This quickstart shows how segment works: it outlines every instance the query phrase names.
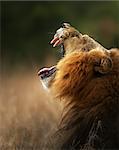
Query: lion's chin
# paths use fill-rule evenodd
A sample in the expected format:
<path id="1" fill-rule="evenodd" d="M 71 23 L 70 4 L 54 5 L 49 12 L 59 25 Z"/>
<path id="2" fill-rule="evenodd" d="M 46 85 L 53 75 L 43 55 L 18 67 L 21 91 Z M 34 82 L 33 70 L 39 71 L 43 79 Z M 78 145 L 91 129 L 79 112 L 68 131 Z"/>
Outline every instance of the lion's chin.
<path id="1" fill-rule="evenodd" d="M 47 68 L 43 68 L 38 71 L 38 75 L 40 78 L 40 80 L 45 90 L 48 90 L 51 84 L 51 82 L 54 78 L 56 73 L 56 66 L 54 66 Z"/>

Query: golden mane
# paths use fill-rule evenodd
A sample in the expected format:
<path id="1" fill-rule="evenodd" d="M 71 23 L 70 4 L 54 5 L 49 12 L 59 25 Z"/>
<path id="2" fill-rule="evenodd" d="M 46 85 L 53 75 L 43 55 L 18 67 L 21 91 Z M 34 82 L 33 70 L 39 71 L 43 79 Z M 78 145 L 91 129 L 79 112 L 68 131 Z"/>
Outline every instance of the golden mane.
<path id="1" fill-rule="evenodd" d="M 59 129 L 57 133 L 51 137 L 51 144 L 53 141 L 54 149 L 72 149 L 70 148 L 79 149 L 109 149 L 113 149 L 118 147 L 118 137 L 116 137 L 117 133 L 117 122 L 119 110 L 119 50 L 111 50 L 109 55 L 105 54 L 104 51 L 99 50 L 95 49 L 88 52 L 73 52 L 70 54 L 68 54 L 58 62 L 57 67 L 57 72 L 55 77 L 52 83 L 51 89 L 56 98 L 60 98 L 64 102 L 65 106 L 61 121 L 59 125 Z M 105 62 L 103 67 L 106 71 L 106 73 L 102 74 L 98 72 L 100 68 L 98 68 L 101 61 Z M 107 65 L 106 63 L 109 57 L 111 58 L 113 66 Z"/>

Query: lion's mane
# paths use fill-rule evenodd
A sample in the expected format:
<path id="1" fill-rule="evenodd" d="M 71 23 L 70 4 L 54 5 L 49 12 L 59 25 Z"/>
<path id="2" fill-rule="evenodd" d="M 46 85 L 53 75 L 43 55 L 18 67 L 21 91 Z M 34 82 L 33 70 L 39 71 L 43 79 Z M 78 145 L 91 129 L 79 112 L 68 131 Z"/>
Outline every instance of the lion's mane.
<path id="1" fill-rule="evenodd" d="M 58 131 L 50 138 L 50 146 L 55 149 L 67 149 L 65 150 L 74 149 L 105 149 L 118 149 L 119 145 L 118 141 L 119 139 L 118 135 L 119 135 L 118 127 L 119 101 L 119 50 L 110 50 L 108 57 L 103 51 L 97 50 L 92 50 L 88 52 L 74 52 L 65 56 L 65 57 L 61 59 L 57 65 L 57 72 L 55 77 L 51 86 L 51 90 L 55 97 L 60 99 L 65 105 Z M 102 59 L 106 59 L 106 58 L 110 57 L 113 65 L 112 65 L 110 70 L 103 74 L 97 71 L 96 72 L 96 68 Z M 103 68 L 108 69 L 110 65 Z"/>

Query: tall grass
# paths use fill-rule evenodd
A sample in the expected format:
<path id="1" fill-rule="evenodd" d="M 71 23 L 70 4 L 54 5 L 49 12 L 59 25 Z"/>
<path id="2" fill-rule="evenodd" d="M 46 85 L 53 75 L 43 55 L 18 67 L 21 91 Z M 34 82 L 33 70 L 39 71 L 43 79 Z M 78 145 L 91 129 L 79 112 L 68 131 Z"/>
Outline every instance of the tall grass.
<path id="1" fill-rule="evenodd" d="M 3 77 L 2 76 L 2 81 L 0 95 L 0 150 L 16 150 L 20 150 L 41 149 L 42 145 L 42 141 L 47 140 L 47 135 L 51 133 L 49 132 L 55 131 L 60 114 L 61 107 L 60 109 L 59 103 L 52 99 L 49 94 L 44 91 L 41 85 L 39 78 L 37 77 L 37 73 L 32 72 L 28 71 L 24 72 L 17 71 L 17 72 L 12 73 Z"/>

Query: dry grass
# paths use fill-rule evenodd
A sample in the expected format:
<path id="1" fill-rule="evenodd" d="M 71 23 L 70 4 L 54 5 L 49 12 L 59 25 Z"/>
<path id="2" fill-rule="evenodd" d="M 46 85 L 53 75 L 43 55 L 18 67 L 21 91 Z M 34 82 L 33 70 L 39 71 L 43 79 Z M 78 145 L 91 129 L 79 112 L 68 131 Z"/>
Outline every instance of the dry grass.
<path id="1" fill-rule="evenodd" d="M 20 72 L 15 72 L 12 74 L 5 76 L 7 77 L 2 77 L 2 84 L 0 92 L 0 149 L 3 150 L 26 150 L 35 149 L 33 150 L 41 149 L 41 146 L 40 148 L 42 142 L 47 136 L 51 131 L 56 129 L 58 119 L 59 119 L 61 109 L 58 103 L 50 98 L 50 97 L 43 89 L 38 78 L 36 73 L 32 72 L 22 72 L 18 71 Z"/>

